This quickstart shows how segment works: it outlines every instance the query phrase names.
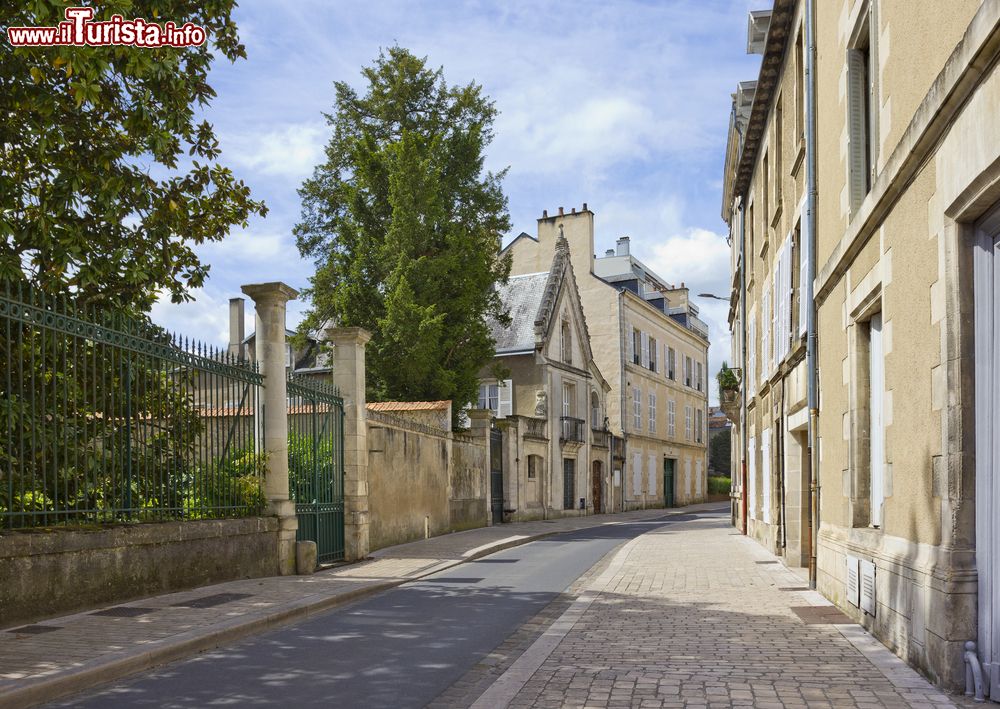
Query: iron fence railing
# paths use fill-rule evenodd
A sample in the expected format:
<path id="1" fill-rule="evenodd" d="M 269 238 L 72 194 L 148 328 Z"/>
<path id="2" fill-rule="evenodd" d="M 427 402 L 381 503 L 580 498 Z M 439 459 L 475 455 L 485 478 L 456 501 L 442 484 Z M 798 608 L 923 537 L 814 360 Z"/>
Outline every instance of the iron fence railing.
<path id="1" fill-rule="evenodd" d="M 68 297 L 51 297 L 25 283 L 0 281 L 0 527 L 12 528 L 116 522 L 198 519 L 259 514 L 266 505 L 261 484 L 264 465 L 262 419 L 256 415 L 262 378 L 255 366 L 211 347 L 171 335 L 146 319 L 131 317 L 110 308 L 83 304 Z"/>
<path id="2" fill-rule="evenodd" d="M 582 419 L 566 416 L 560 417 L 561 427 L 561 432 L 560 439 L 565 442 L 585 442 L 585 428 L 586 422 Z"/>

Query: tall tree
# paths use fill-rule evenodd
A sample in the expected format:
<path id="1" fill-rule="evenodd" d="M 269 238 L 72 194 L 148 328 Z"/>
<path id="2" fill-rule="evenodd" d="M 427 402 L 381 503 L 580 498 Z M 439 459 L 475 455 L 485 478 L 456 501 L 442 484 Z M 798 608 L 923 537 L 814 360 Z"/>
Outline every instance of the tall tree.
<path id="1" fill-rule="evenodd" d="M 249 189 L 225 167 L 216 163 L 220 151 L 211 125 L 195 115 L 215 94 L 207 79 L 215 50 L 231 61 L 246 57 L 231 16 L 235 0 L 110 0 L 99 5 L 94 21 L 109 21 L 114 14 L 182 25 L 189 21 L 206 29 L 209 41 L 192 48 L 111 46 L 12 47 L 8 41 L 0 41 L 0 279 L 28 278 L 48 292 L 73 292 L 91 301 L 112 300 L 116 306 L 145 311 L 163 289 L 177 302 L 203 283 L 209 268 L 194 254 L 193 245 L 224 238 L 235 223 L 245 225 L 250 214 L 265 214 L 264 204 L 251 198 Z M 35 0 L 9 6 L 0 19 L 0 33 L 12 26 L 54 26 L 64 19 L 64 1 Z M 180 162 L 184 153 L 194 157 L 190 164 Z"/>
<path id="2" fill-rule="evenodd" d="M 344 326 L 362 326 L 375 333 L 368 354 L 368 395 L 384 399 L 447 399 L 462 403 L 476 399 L 478 370 L 492 359 L 495 345 L 487 328 L 487 318 L 510 322 L 493 287 L 508 278 L 511 262 L 500 254 L 500 236 L 511 227 L 501 181 L 506 171 L 496 174 L 484 170 L 484 150 L 492 140 L 496 109 L 476 83 L 449 87 L 440 68 L 435 70 L 405 49 L 392 46 L 361 72 L 367 84 L 363 96 L 344 82 L 335 82 L 335 110 L 325 116 L 332 130 L 324 161 L 298 191 L 303 201 L 302 221 L 294 228 L 301 254 L 315 259 L 317 267 L 306 295 L 312 300 L 302 328 L 313 329 L 330 319 Z"/>

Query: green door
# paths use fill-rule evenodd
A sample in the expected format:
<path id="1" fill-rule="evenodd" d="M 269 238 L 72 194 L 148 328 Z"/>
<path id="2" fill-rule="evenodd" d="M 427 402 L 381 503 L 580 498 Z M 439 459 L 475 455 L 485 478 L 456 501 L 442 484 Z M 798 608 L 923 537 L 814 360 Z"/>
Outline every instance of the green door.
<path id="1" fill-rule="evenodd" d="M 675 459 L 665 458 L 664 461 L 663 484 L 665 507 L 673 507 L 675 504 L 674 489 L 675 469 Z"/>

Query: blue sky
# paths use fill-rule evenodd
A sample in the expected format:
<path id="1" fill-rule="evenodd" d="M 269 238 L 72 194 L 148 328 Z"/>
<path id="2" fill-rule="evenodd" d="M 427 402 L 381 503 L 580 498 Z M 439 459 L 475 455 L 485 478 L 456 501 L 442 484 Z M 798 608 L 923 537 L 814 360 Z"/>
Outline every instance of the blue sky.
<path id="1" fill-rule="evenodd" d="M 669 282 L 685 282 L 694 294 L 706 291 L 727 295 L 730 262 L 720 213 L 722 168 L 732 90 L 740 80 L 756 78 L 760 57 L 745 55 L 747 0 L 618 1 L 430 2 L 383 1 L 343 2 L 246 0 L 235 14 L 249 58 L 234 65 L 217 61 L 210 79 L 218 94 L 206 115 L 216 128 L 226 163 L 269 205 L 269 215 L 198 252 L 211 267 L 210 281 L 189 304 L 158 303 L 153 314 L 158 323 L 186 335 L 223 345 L 227 339 L 227 302 L 244 283 L 280 280 L 298 288 L 307 285 L 313 266 L 299 257 L 290 233 L 301 212 L 296 189 L 321 159 L 328 132 L 322 113 L 331 109 L 335 79 L 361 87 L 360 70 L 377 56 L 379 49 L 397 43 L 443 68 L 449 84 L 479 82 L 500 111 L 486 164 L 493 170 L 510 167 L 505 184 L 513 225 L 512 233 L 533 232 L 541 211 L 587 204 L 595 213 L 597 254 L 623 235 L 631 236 L 633 252 Z M 710 371 L 730 355 L 725 303 L 697 300 L 711 329 Z M 289 323 L 294 326 L 306 303 L 291 303 Z"/>

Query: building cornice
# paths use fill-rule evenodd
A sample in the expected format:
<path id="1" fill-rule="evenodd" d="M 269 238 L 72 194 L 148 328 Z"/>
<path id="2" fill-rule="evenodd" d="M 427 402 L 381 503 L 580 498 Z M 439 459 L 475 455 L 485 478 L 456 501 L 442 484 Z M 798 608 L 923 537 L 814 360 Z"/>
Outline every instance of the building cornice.
<path id="1" fill-rule="evenodd" d="M 759 151 L 766 136 L 766 127 L 776 89 L 779 87 L 782 69 L 795 7 L 797 0 L 775 0 L 772 12 L 752 106 L 742 150 L 737 162 L 732 193 L 736 197 L 746 193 L 752 178 Z"/>

